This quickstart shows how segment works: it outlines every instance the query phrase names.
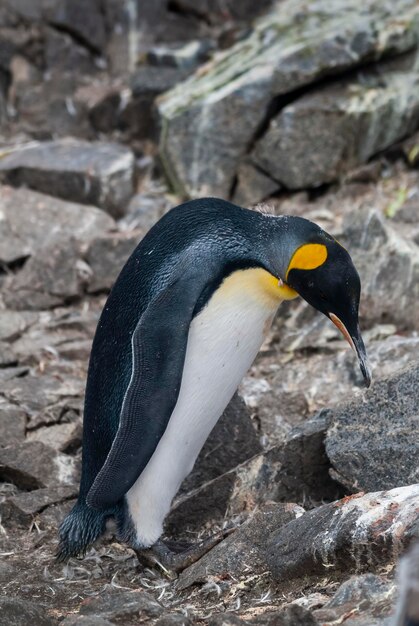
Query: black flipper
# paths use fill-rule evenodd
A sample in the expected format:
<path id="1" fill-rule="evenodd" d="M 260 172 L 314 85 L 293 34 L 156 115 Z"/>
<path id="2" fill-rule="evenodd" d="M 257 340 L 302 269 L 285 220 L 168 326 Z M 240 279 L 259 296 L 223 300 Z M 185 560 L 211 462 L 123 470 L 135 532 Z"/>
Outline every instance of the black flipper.
<path id="1" fill-rule="evenodd" d="M 199 281 L 184 278 L 180 278 L 162 291 L 150 304 L 140 319 L 132 337 L 132 348 L 133 362 L 131 379 L 123 403 L 118 430 L 107 458 L 88 493 L 86 501 L 90 507 L 101 510 L 108 509 L 117 503 L 135 482 L 146 466 L 166 428 L 178 398 L 183 370 L 189 327 L 199 293 Z"/>

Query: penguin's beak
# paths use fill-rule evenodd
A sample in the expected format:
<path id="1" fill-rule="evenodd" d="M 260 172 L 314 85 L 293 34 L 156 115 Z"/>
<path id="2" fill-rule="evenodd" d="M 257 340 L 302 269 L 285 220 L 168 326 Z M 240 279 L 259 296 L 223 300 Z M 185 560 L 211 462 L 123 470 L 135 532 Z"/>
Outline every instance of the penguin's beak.
<path id="1" fill-rule="evenodd" d="M 369 387 L 371 383 L 371 371 L 368 358 L 363 340 L 358 325 L 356 325 L 356 330 L 352 333 L 350 333 L 344 323 L 333 313 L 329 313 L 328 315 L 331 320 L 343 335 L 357 355 L 361 371 L 363 375 L 366 386 Z"/>

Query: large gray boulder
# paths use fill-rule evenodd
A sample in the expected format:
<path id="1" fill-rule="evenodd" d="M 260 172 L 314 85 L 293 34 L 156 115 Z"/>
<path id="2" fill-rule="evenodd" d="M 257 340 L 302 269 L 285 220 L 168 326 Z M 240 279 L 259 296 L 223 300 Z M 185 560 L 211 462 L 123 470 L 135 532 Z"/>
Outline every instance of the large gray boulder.
<path id="1" fill-rule="evenodd" d="M 321 0 L 311 5 L 302 0 L 284 0 L 269 15 L 259 20 L 250 36 L 218 56 L 201 71 L 163 96 L 159 107 L 162 125 L 161 152 L 166 171 L 176 189 L 190 196 L 209 195 L 227 196 L 231 193 L 239 163 L 265 129 L 269 120 L 282 105 L 281 97 L 328 75 L 335 75 L 363 62 L 380 59 L 384 55 L 406 51 L 414 47 L 418 39 L 419 8 L 414 0 L 405 0 L 395 3 L 390 0 L 369 0 L 366 4 L 356 0 Z"/>
<path id="2" fill-rule="evenodd" d="M 415 67 L 415 55 L 408 61 L 383 63 L 372 70 L 359 72 L 353 78 L 317 89 L 285 107 L 272 120 L 266 133 L 250 155 L 255 164 L 288 189 L 315 187 L 338 179 L 348 170 L 366 162 L 369 158 L 415 130 L 419 114 L 419 77 Z"/>
<path id="3" fill-rule="evenodd" d="M 326 437 L 326 451 L 333 468 L 332 476 L 352 491 L 371 491 L 394 488 L 419 482 L 419 408 L 418 399 L 419 377 L 419 363 L 415 364 L 389 378 L 377 382 L 362 400 L 332 411 L 331 424 Z"/>

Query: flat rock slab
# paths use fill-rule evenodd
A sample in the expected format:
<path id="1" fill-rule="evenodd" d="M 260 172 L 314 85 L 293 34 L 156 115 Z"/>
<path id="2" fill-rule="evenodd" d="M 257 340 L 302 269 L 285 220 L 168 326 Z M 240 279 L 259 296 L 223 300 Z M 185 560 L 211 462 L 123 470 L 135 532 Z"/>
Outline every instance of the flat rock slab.
<path id="1" fill-rule="evenodd" d="M 328 430 L 326 440 L 326 453 L 333 467 L 332 476 L 352 491 L 362 490 L 371 491 L 394 488 L 419 482 L 419 409 L 417 397 L 419 385 L 419 365 L 415 364 L 387 379 L 375 383 L 362 400 L 355 402 L 340 409 L 331 410 L 331 425 Z"/>
<path id="2" fill-rule="evenodd" d="M 151 595 L 143 591 L 126 591 L 122 592 L 109 593 L 105 596 L 92 598 L 84 601 L 80 608 L 80 614 L 86 616 L 99 616 L 111 620 L 117 620 L 120 624 L 122 619 L 136 618 L 139 623 L 158 617 L 162 614 L 163 608 Z"/>
<path id="3" fill-rule="evenodd" d="M 195 583 L 202 583 L 208 581 L 209 577 L 213 576 L 223 579 L 230 578 L 234 579 L 251 576 L 267 570 L 266 558 L 266 547 L 271 533 L 292 520 L 304 514 L 304 509 L 294 504 L 271 504 L 264 507 L 254 513 L 252 517 L 241 525 L 239 529 L 234 532 L 194 564 L 181 573 L 177 585 L 178 589 L 184 589 Z"/>
<path id="4" fill-rule="evenodd" d="M 324 505 L 306 513 L 299 518 L 291 522 L 272 535 L 267 550 L 267 558 L 270 569 L 275 579 L 282 582 L 318 573 L 330 574 L 333 570 L 358 573 L 366 569 L 371 570 L 383 564 L 393 564 L 396 558 L 417 534 L 419 518 L 419 484 L 386 491 L 350 496 L 336 502 Z"/>
<path id="5" fill-rule="evenodd" d="M 0 596 L 0 611 L 2 623 L 9 626 L 27 626 L 30 624 L 38 626 L 55 626 L 57 621 L 47 616 L 45 607 L 39 605 L 23 599 Z"/>
<path id="6" fill-rule="evenodd" d="M 134 155 L 131 150 L 119 144 L 107 142 L 91 142 L 69 139 L 62 139 L 23 146 L 6 154 L 0 160 L 0 178 L 13 186 L 25 185 L 33 189 L 70 201 L 96 205 L 115 216 L 121 216 L 125 211 L 126 205 L 133 192 Z"/>
<path id="7" fill-rule="evenodd" d="M 70 236 L 82 241 L 86 241 L 115 227 L 113 219 L 98 208 L 65 201 L 27 189 L 15 189 L 9 186 L 3 185 L 0 189 L 0 213 L 2 237 L 0 239 L 0 261 L 4 263 L 10 263 L 29 256 L 58 238 Z M 44 189 L 46 193 L 54 193 L 47 183 Z M 4 164 L 4 159 L 11 158 L 11 155 L 0 160 L 0 169 Z M 54 167 L 59 167 L 57 162 Z"/>
<path id="8" fill-rule="evenodd" d="M 415 55 L 413 54 L 410 62 L 389 62 L 380 64 L 373 70 L 364 70 L 349 80 L 313 91 L 282 109 L 278 116 L 272 119 L 268 130 L 255 148 L 250 158 L 272 178 L 288 189 L 298 189 L 318 186 L 336 180 L 349 170 L 366 162 L 371 157 L 416 130 L 419 113 L 419 79 L 415 66 Z"/>
<path id="9" fill-rule="evenodd" d="M 233 186 L 239 163 L 261 131 L 280 97 L 328 75 L 335 75 L 365 61 L 377 60 L 386 54 L 406 51 L 414 47 L 418 39 L 419 8 L 415 0 L 405 0 L 395 3 L 390 0 L 369 0 L 367 10 L 356 0 L 321 0 L 312 5 L 302 0 L 286 0 L 277 4 L 272 12 L 258 21 L 251 35 L 214 59 L 187 81 L 179 85 L 161 97 L 159 107 L 162 128 L 161 139 L 161 153 L 165 169 L 176 189 L 190 196 L 214 195 L 228 198 Z"/>
<path id="10" fill-rule="evenodd" d="M 7 525 L 19 524 L 27 526 L 31 521 L 35 515 L 50 505 L 62 502 L 77 495 L 77 488 L 74 486 L 60 486 L 38 489 L 33 491 L 20 493 L 10 497 L 0 504 L 0 510 L 3 522 Z"/>
<path id="11" fill-rule="evenodd" d="M 32 441 L 14 445 L 0 449 L 0 475 L 2 479 L 15 484 L 22 489 L 33 489 L 41 487 L 53 487 L 59 485 L 72 485 L 76 480 L 76 467 L 74 458 L 57 452 L 52 448 L 37 441 Z"/>
<path id="12" fill-rule="evenodd" d="M 57 240 L 34 253 L 26 263 L 22 270 L 16 274 L 10 274 L 5 281 L 2 289 L 4 300 L 7 306 L 16 310 L 40 310 L 55 307 L 78 299 L 82 296 L 91 276 L 91 270 L 82 259 L 82 249 L 81 242 L 71 238 L 67 240 Z"/>

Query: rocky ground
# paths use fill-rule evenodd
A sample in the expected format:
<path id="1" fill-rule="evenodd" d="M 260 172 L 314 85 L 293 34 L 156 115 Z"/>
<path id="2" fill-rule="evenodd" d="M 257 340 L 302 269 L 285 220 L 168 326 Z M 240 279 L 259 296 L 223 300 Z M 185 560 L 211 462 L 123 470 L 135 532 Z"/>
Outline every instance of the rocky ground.
<path id="1" fill-rule="evenodd" d="M 0 615 L 4 625 L 108 626 L 112 624 L 312 626 L 393 626 L 419 623 L 419 554 L 413 546 L 419 535 L 419 61 L 419 3 L 415 0 L 333 0 L 264 2 L 93 0 L 4 0 L 0 5 L 0 492 Z M 220 529 L 234 529 L 224 541 L 175 579 L 159 568 L 140 565 L 133 551 L 117 543 L 111 533 L 83 559 L 56 564 L 57 526 L 75 501 L 80 466 L 83 394 L 91 340 L 108 291 L 127 257 L 154 222 L 183 198 L 209 194 L 231 199 L 248 207 L 264 201 L 273 212 L 303 215 L 321 224 L 350 250 L 362 278 L 361 324 L 372 364 L 374 385 L 365 392 L 355 359 L 329 321 L 298 301 L 284 304 L 253 367 L 207 443 L 192 474 L 186 480 L 167 520 L 166 537 L 195 541 Z"/>

